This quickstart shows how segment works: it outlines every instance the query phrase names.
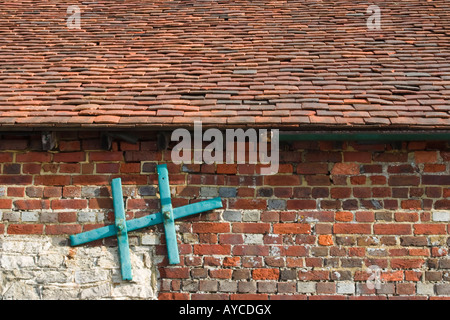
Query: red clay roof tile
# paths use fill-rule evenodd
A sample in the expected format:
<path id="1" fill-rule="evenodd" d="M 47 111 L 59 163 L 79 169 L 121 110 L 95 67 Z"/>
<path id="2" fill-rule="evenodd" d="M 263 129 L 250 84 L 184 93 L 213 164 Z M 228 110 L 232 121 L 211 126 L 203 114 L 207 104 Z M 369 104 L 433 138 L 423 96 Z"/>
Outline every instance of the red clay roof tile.
<path id="1" fill-rule="evenodd" d="M 381 14 L 381 30 L 367 29 L 367 4 L 347 0 L 339 1 L 233 1 L 130 0 L 125 3 L 112 0 L 78 3 L 81 10 L 81 29 L 68 29 L 67 24 L 67 3 L 30 0 L 25 5 L 19 0 L 0 3 L 0 128 L 23 127 L 152 127 L 190 125 L 197 119 L 216 126 L 259 125 L 305 129 L 309 128 L 360 129 L 367 127 L 394 128 L 450 128 L 450 5 L 449 0 L 380 2 Z"/>

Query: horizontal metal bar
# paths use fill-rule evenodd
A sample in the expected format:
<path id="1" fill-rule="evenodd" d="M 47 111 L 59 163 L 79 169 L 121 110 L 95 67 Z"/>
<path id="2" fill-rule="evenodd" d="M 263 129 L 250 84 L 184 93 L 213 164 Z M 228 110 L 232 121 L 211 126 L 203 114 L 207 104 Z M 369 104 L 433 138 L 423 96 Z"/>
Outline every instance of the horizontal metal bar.
<path id="1" fill-rule="evenodd" d="M 405 132 L 401 133 L 377 132 L 344 132 L 346 133 L 338 132 L 329 132 L 311 133 L 307 132 L 303 133 L 299 132 L 291 133 L 284 132 L 279 135 L 279 141 L 387 141 L 450 141 L 450 133 L 448 132 L 427 133 L 421 132 L 411 132 L 413 133 Z"/>
<path id="2" fill-rule="evenodd" d="M 173 209 L 174 219 L 178 219 L 202 212 L 222 208 L 222 202 L 220 197 L 210 199 L 195 203 Z M 114 225 L 109 225 L 100 228 L 88 231 L 75 235 L 70 235 L 70 243 L 73 247 L 79 245 L 96 240 L 116 235 L 116 229 Z M 162 212 L 157 212 L 159 213 L 149 215 L 139 218 L 126 221 L 126 225 L 128 232 L 147 227 L 163 223 Z"/>

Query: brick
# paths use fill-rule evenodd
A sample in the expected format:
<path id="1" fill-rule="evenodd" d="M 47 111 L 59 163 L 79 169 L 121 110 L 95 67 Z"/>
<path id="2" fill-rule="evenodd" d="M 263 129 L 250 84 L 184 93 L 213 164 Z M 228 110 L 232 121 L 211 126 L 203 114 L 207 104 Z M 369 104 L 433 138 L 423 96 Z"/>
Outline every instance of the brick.
<path id="1" fill-rule="evenodd" d="M 45 209 L 49 207 L 48 202 L 48 200 L 34 200 L 28 199 L 26 200 L 15 200 L 14 203 L 15 208 L 19 210 L 27 210 L 25 211 L 34 210 Z"/>
<path id="2" fill-rule="evenodd" d="M 0 199 L 0 209 L 11 209 L 12 207 L 12 199 Z"/>
<path id="3" fill-rule="evenodd" d="M 36 185 L 57 186 L 62 186 L 69 185 L 70 183 L 71 177 L 66 175 L 39 175 L 41 176 L 36 176 L 35 179 L 34 184 Z"/>
<path id="4" fill-rule="evenodd" d="M 433 221 L 440 222 L 450 222 L 450 212 L 448 211 L 434 211 L 432 217 Z"/>
<path id="5" fill-rule="evenodd" d="M 420 200 L 402 200 L 401 203 L 401 207 L 402 209 L 411 210 L 418 210 L 422 209 L 422 201 Z"/>
<path id="6" fill-rule="evenodd" d="M 388 184 L 391 186 L 418 186 L 420 183 L 420 178 L 419 176 L 407 175 L 391 175 L 388 180 Z M 422 183 L 426 184 L 425 182 Z"/>
<path id="7" fill-rule="evenodd" d="M 394 269 L 412 269 L 419 268 L 424 264 L 424 260 L 422 259 L 391 259 L 390 264 L 391 268 Z"/>
<path id="8" fill-rule="evenodd" d="M 316 290 L 318 294 L 332 294 L 336 293 L 336 286 L 334 282 L 318 282 L 316 286 Z"/>
<path id="9" fill-rule="evenodd" d="M 421 271 L 417 271 L 407 270 L 405 272 L 405 281 L 414 281 L 416 282 L 421 280 L 422 276 L 422 272 Z"/>
<path id="10" fill-rule="evenodd" d="M 267 204 L 266 200 L 258 199 L 230 199 L 229 202 L 229 208 L 232 209 L 259 209 L 261 210 L 266 209 Z"/>
<path id="11" fill-rule="evenodd" d="M 131 162 L 150 161 L 161 161 L 162 159 L 162 153 L 158 151 L 136 151 L 132 150 L 134 151 L 125 151 L 125 153 L 124 158 L 126 162 Z"/>
<path id="12" fill-rule="evenodd" d="M 51 153 L 43 152 L 26 152 L 28 153 L 18 154 L 16 156 L 16 162 L 50 162 L 51 160 Z"/>
<path id="13" fill-rule="evenodd" d="M 10 224 L 7 229 L 7 233 L 10 234 L 42 234 L 44 229 L 44 225 L 42 224 Z"/>
<path id="14" fill-rule="evenodd" d="M 22 173 L 25 174 L 37 174 L 41 172 L 41 164 L 28 163 L 24 163 L 22 166 Z"/>
<path id="15" fill-rule="evenodd" d="M 439 283 L 435 285 L 436 292 L 439 296 L 440 295 L 450 296 L 450 284 L 446 283 Z"/>
<path id="16" fill-rule="evenodd" d="M 197 244 L 193 246 L 194 252 L 194 254 L 199 255 L 230 255 L 231 253 L 231 246 L 226 244 L 219 244 L 221 245 L 215 244 Z"/>
<path id="17" fill-rule="evenodd" d="M 209 274 L 211 278 L 220 279 L 231 279 L 232 275 L 232 270 L 230 269 L 220 269 L 214 270 L 212 268 L 209 272 Z"/>
<path id="18" fill-rule="evenodd" d="M 238 292 L 243 293 L 256 293 L 257 289 L 257 283 L 254 281 L 251 281 L 247 282 L 238 282 Z M 243 298 L 242 296 L 241 298 Z"/>
<path id="19" fill-rule="evenodd" d="M 375 218 L 374 216 L 374 212 L 368 211 L 360 211 L 355 213 L 355 220 L 359 222 L 374 222 Z"/>
<path id="20" fill-rule="evenodd" d="M 279 269 L 255 269 L 253 270 L 252 271 L 252 278 L 255 280 L 278 280 L 279 278 Z"/>
<path id="21" fill-rule="evenodd" d="M 25 193 L 25 188 L 23 187 L 8 187 L 7 192 L 7 196 L 10 197 L 24 197 Z"/>
<path id="22" fill-rule="evenodd" d="M 13 161 L 13 153 L 5 152 L 0 152 L 0 163 L 11 162 Z M 16 162 L 22 162 L 17 160 L 16 160 Z M 17 159 L 17 156 L 20 154 L 17 154 L 16 157 Z"/>
<path id="23" fill-rule="evenodd" d="M 314 198 L 328 198 L 329 196 L 329 188 L 325 187 L 316 187 L 311 189 L 313 190 L 311 191 L 313 192 L 309 191 L 307 196 L 304 197 L 308 198 L 312 196 Z M 303 188 L 308 190 L 311 190 L 310 188 L 309 188 Z M 298 189 L 300 189 L 299 187 Z"/>
<path id="24" fill-rule="evenodd" d="M 416 294 L 415 293 L 415 284 L 413 283 L 397 283 L 397 294 L 408 295 Z"/>
<path id="25" fill-rule="evenodd" d="M 445 224 L 414 224 L 414 234 L 422 234 L 426 235 L 437 234 L 446 234 Z"/>
<path id="26" fill-rule="evenodd" d="M 279 254 L 286 256 L 293 256 L 297 257 L 302 256 L 307 256 L 308 254 L 308 250 L 306 247 L 302 246 L 291 245 L 285 247 L 280 250 L 282 252 Z"/>
<path id="27" fill-rule="evenodd" d="M 286 293 L 291 294 L 296 292 L 296 283 L 294 282 L 279 282 L 278 285 L 278 294 L 282 293 L 280 294 Z"/>
<path id="28" fill-rule="evenodd" d="M 225 210 L 223 213 L 223 219 L 226 221 L 235 222 L 240 221 L 242 220 L 242 216 L 241 211 L 235 210 Z"/>
<path id="29" fill-rule="evenodd" d="M 86 199 L 56 199 L 51 201 L 51 207 L 53 210 L 70 209 L 83 209 L 87 208 L 88 203 Z"/>
<path id="30" fill-rule="evenodd" d="M 338 162 L 342 161 L 342 155 L 340 152 L 336 152 L 316 151 L 308 151 L 305 155 L 305 162 Z"/>
<path id="31" fill-rule="evenodd" d="M 113 209 L 113 202 L 112 198 L 96 198 L 92 199 L 89 199 L 88 202 L 88 207 L 91 209 Z"/>
<path id="32" fill-rule="evenodd" d="M 62 187 L 45 187 L 44 190 L 44 197 L 46 198 L 61 197 L 62 193 Z"/>
<path id="33" fill-rule="evenodd" d="M 438 210 L 450 210 L 450 199 L 443 199 L 441 200 L 437 200 L 434 205 L 435 209 Z"/>
<path id="34" fill-rule="evenodd" d="M 141 171 L 140 168 L 141 167 L 140 163 L 121 163 L 120 166 L 120 172 L 123 173 L 138 173 Z"/>
<path id="35" fill-rule="evenodd" d="M 433 163 L 437 162 L 437 151 L 416 151 L 414 152 L 415 162 L 418 163 Z"/>
<path id="36" fill-rule="evenodd" d="M 268 223 L 241 223 L 237 222 L 232 224 L 232 232 L 235 233 L 240 233 L 261 234 L 268 233 L 270 229 L 270 224 Z"/>
<path id="37" fill-rule="evenodd" d="M 86 161 L 86 156 L 85 152 L 66 152 L 64 153 L 57 153 L 53 154 L 53 162 L 66 162 L 71 163 L 78 162 L 82 162 Z"/>
<path id="38" fill-rule="evenodd" d="M 68 234 L 68 235 L 80 233 L 82 230 L 81 226 L 77 224 L 65 224 L 61 225 L 47 225 L 45 228 L 45 233 L 49 235 L 53 235 Z"/>
<path id="39" fill-rule="evenodd" d="M 417 294 L 420 295 L 430 295 L 430 296 L 434 295 L 434 284 L 432 283 L 428 283 L 418 282 L 416 286 L 417 288 Z"/>
<path id="40" fill-rule="evenodd" d="M 232 251 L 233 255 L 242 256 L 265 256 L 269 255 L 269 247 L 264 245 L 259 245 L 251 244 L 249 245 L 236 245 L 234 246 Z"/>
<path id="41" fill-rule="evenodd" d="M 234 281 L 219 281 L 219 291 L 222 292 L 237 292 L 237 286 L 238 282 Z"/>
<path id="42" fill-rule="evenodd" d="M 214 292 L 218 291 L 218 281 L 216 280 L 200 280 L 199 283 L 199 290 L 202 291 L 210 292 Z"/>
<path id="43" fill-rule="evenodd" d="M 424 172 L 431 173 L 445 172 L 446 170 L 446 165 L 444 164 L 425 164 L 424 167 Z"/>
<path id="44" fill-rule="evenodd" d="M 189 300 L 189 294 L 187 293 L 180 293 L 174 292 L 170 293 L 160 292 L 158 295 L 158 300 Z"/>
<path id="45" fill-rule="evenodd" d="M 277 291 L 277 282 L 269 281 L 258 281 L 257 284 L 257 289 L 259 293 L 276 293 Z"/>
<path id="46" fill-rule="evenodd" d="M 375 224 L 374 227 L 374 234 L 383 234 L 402 235 L 412 234 L 412 229 L 410 224 Z"/>
<path id="47" fill-rule="evenodd" d="M 327 186 L 331 185 L 330 177 L 327 175 L 309 175 L 304 177 L 308 185 L 311 186 Z"/>
<path id="48" fill-rule="evenodd" d="M 184 267 L 166 267 L 162 268 L 159 268 L 160 272 L 162 278 L 177 279 L 185 279 L 189 278 L 189 274 L 190 268 Z"/>
<path id="49" fill-rule="evenodd" d="M 328 172 L 328 164 L 326 163 L 301 163 L 297 164 L 297 173 L 300 174 L 327 174 Z"/>
<path id="50" fill-rule="evenodd" d="M 225 198 L 236 197 L 237 195 L 237 189 L 233 187 L 220 187 L 219 190 L 218 195 L 221 197 Z"/>
<path id="51" fill-rule="evenodd" d="M 260 211 L 258 210 L 245 210 L 243 213 L 243 217 L 242 219 L 243 221 L 254 222 L 259 222 L 260 220 Z"/>
<path id="52" fill-rule="evenodd" d="M 373 161 L 376 162 L 407 162 L 408 160 L 408 153 L 392 153 L 384 152 L 382 153 L 378 153 L 373 155 Z"/>
<path id="53" fill-rule="evenodd" d="M 81 197 L 81 188 L 76 186 L 67 186 L 63 187 L 63 197 L 66 198 L 70 198 Z"/>
<path id="54" fill-rule="evenodd" d="M 394 217 L 395 215 L 395 221 L 400 222 L 414 222 L 418 221 L 419 217 L 419 216 L 417 212 L 395 212 Z"/>
<path id="55" fill-rule="evenodd" d="M 293 223 L 276 223 L 274 224 L 273 225 L 273 233 L 278 234 L 310 234 L 311 232 L 311 228 L 309 224 Z"/>
<path id="56" fill-rule="evenodd" d="M 268 210 L 285 210 L 287 205 L 287 204 L 286 200 L 278 199 L 269 199 L 267 203 L 267 206 Z"/>
<path id="57" fill-rule="evenodd" d="M 349 198 L 351 194 L 351 188 L 331 188 L 330 191 L 331 197 L 335 199 Z"/>
<path id="58" fill-rule="evenodd" d="M 316 209 L 317 205 L 316 201 L 314 200 L 287 200 L 287 209 L 290 210 L 299 210 L 312 209 Z"/>
<path id="59" fill-rule="evenodd" d="M 106 175 L 78 175 L 72 177 L 72 184 L 75 185 L 92 185 L 96 186 L 101 185 L 109 185 L 110 181 L 110 177 Z"/>
<path id="60" fill-rule="evenodd" d="M 300 293 L 315 293 L 316 291 L 316 282 L 309 281 L 301 282 L 299 281 L 297 284 L 297 291 Z"/>
<path id="61" fill-rule="evenodd" d="M 408 236 L 404 237 L 402 237 L 400 238 L 400 242 L 402 246 L 426 246 L 428 245 L 428 241 L 426 237 Z"/>
<path id="62" fill-rule="evenodd" d="M 352 221 L 353 219 L 353 213 L 352 213 L 348 211 L 337 211 L 335 215 L 335 219 L 336 221 L 345 222 Z"/>
<path id="63" fill-rule="evenodd" d="M 240 262 L 240 257 L 225 257 L 223 260 L 223 266 L 227 267 L 238 266 L 239 266 Z"/>
<path id="64" fill-rule="evenodd" d="M 350 163 L 347 162 L 343 163 L 336 163 L 333 167 L 331 171 L 331 174 L 336 175 L 356 175 L 360 173 L 360 168 L 359 164 L 355 163 Z"/>
<path id="65" fill-rule="evenodd" d="M 195 233 L 225 233 L 230 232 L 230 227 L 229 223 L 225 223 L 207 222 L 196 222 L 198 223 L 194 223 L 192 227 L 192 231 Z"/>
<path id="66" fill-rule="evenodd" d="M 60 140 L 58 144 L 58 149 L 61 151 L 79 151 L 81 148 L 81 142 L 77 140 L 72 141 L 68 141 Z"/>
<path id="67" fill-rule="evenodd" d="M 119 173 L 120 165 L 119 163 L 96 163 L 96 172 L 99 173 Z"/>
<path id="68" fill-rule="evenodd" d="M 332 235 L 319 235 L 318 239 L 318 243 L 323 246 L 330 246 L 334 244 Z"/>
<path id="69" fill-rule="evenodd" d="M 217 174 L 237 174 L 237 164 L 217 164 L 217 166 L 216 170 Z"/>
<path id="70" fill-rule="evenodd" d="M 234 280 L 246 280 L 250 279 L 251 274 L 250 270 L 246 269 L 236 269 L 232 271 L 234 272 L 233 273 L 232 278 Z"/>
<path id="71" fill-rule="evenodd" d="M 415 172 L 415 168 L 412 165 L 408 164 L 404 164 L 400 165 L 395 165 L 389 166 L 387 172 L 390 173 L 413 173 Z"/>
<path id="72" fill-rule="evenodd" d="M 297 271 L 292 269 L 282 269 L 280 275 L 280 279 L 281 281 L 296 280 L 297 278 Z"/>
<path id="73" fill-rule="evenodd" d="M 338 234 L 370 234 L 371 232 L 371 228 L 370 224 L 366 224 L 354 223 L 356 224 L 348 223 L 335 223 L 333 227 L 333 233 Z"/>
<path id="74" fill-rule="evenodd" d="M 422 184 L 425 185 L 438 185 L 449 186 L 450 184 L 450 175 L 423 175 L 422 178 Z"/>
<path id="75" fill-rule="evenodd" d="M 13 163 L 9 164 L 7 163 L 3 165 L 3 174 L 20 174 L 21 172 L 21 165 L 16 163 Z"/>
<path id="76" fill-rule="evenodd" d="M 336 283 L 336 293 L 341 294 L 354 294 L 355 292 L 355 283 L 353 282 L 347 282 L 339 281 L 337 282 Z"/>
<path id="77" fill-rule="evenodd" d="M 265 176 L 264 179 L 264 184 L 274 186 L 297 186 L 301 184 L 301 180 L 300 176 L 294 175 L 273 175 L 269 176 Z"/>
<path id="78" fill-rule="evenodd" d="M 32 176 L 26 175 L 1 175 L 0 178 L 0 185 L 27 185 L 32 184 Z"/>

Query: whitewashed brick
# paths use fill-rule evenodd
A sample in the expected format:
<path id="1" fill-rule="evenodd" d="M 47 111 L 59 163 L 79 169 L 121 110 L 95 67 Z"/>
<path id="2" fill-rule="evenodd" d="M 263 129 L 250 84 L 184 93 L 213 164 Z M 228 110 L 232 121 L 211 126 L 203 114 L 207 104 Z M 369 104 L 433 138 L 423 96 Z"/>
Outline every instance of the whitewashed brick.
<path id="1" fill-rule="evenodd" d="M 315 293 L 316 291 L 316 282 L 298 282 L 297 287 L 297 291 L 300 293 Z"/>
<path id="2" fill-rule="evenodd" d="M 337 293 L 342 294 L 354 294 L 355 290 L 355 283 L 351 282 L 336 282 L 336 287 Z"/>
<path id="3" fill-rule="evenodd" d="M 432 219 L 433 217 L 433 221 L 442 222 L 446 222 L 450 221 L 450 211 L 434 211 L 433 214 Z"/>

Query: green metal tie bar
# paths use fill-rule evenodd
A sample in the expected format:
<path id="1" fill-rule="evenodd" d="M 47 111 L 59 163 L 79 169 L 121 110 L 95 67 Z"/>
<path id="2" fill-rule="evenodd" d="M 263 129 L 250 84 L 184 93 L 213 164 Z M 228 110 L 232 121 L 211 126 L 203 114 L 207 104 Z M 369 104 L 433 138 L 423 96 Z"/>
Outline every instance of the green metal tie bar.
<path id="1" fill-rule="evenodd" d="M 159 188 L 160 192 L 161 212 L 126 221 L 124 208 L 122 191 L 120 178 L 113 179 L 112 184 L 112 191 L 115 214 L 115 224 L 107 226 L 70 236 L 70 242 L 72 246 L 80 245 L 89 242 L 116 235 L 118 236 L 119 254 L 123 280 L 132 280 L 131 267 L 128 239 L 128 232 L 147 227 L 163 223 L 165 231 L 167 251 L 168 251 L 169 264 L 176 264 L 180 263 L 174 221 L 174 220 L 195 214 L 215 209 L 222 208 L 222 201 L 220 197 L 214 198 L 180 207 L 176 208 L 172 208 L 170 195 L 170 191 L 167 166 L 163 164 L 157 166 Z"/>

